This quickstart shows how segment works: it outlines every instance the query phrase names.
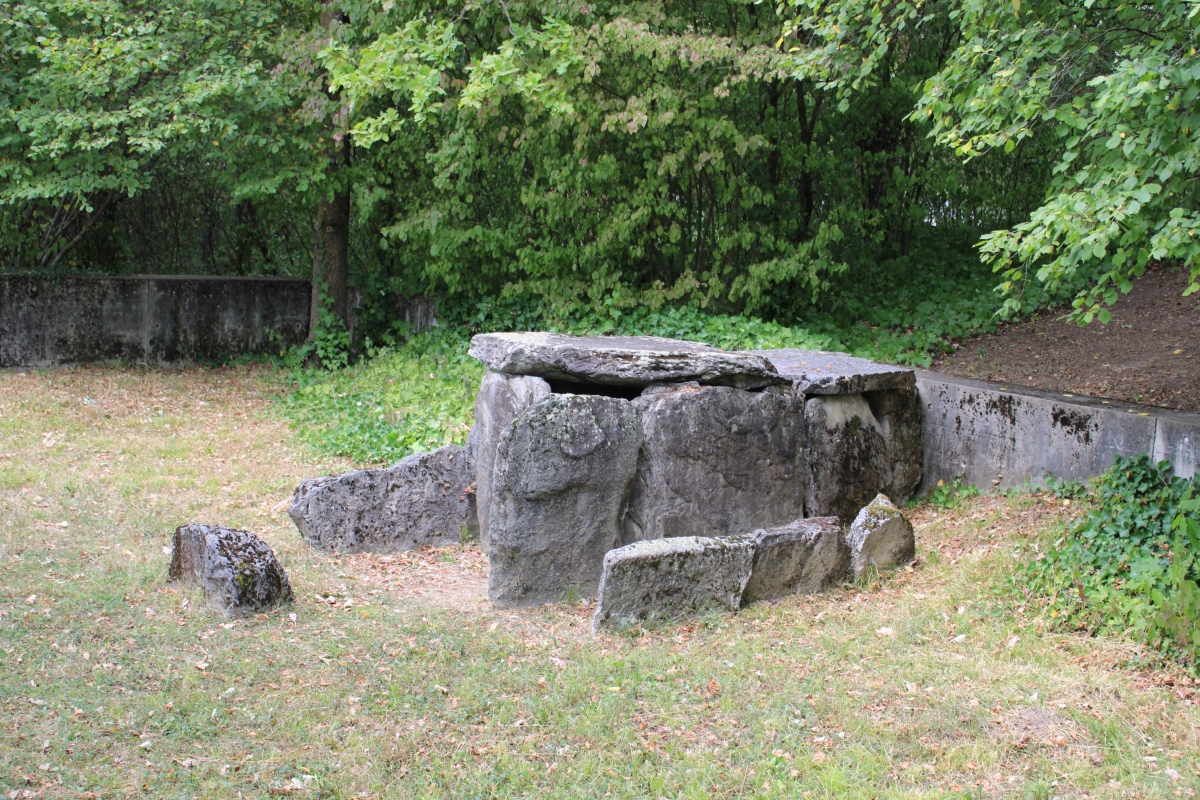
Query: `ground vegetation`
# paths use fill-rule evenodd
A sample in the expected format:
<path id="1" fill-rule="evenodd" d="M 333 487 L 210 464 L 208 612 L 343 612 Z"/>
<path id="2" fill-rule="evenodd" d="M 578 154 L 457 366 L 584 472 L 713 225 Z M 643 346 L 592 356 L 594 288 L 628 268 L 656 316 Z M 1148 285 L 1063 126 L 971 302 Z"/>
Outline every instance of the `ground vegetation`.
<path id="1" fill-rule="evenodd" d="M 294 796 L 299 798 L 529 795 L 563 797 L 927 797 L 1184 796 L 1199 789 L 1200 721 L 1193 679 L 1148 648 L 1111 634 L 1091 635 L 1057 627 L 1010 580 L 1012 563 L 1066 534 L 1082 502 L 1045 494 L 963 499 L 953 508 L 910 508 L 917 527 L 918 564 L 826 595 L 790 599 L 682 626 L 591 638 L 590 608 L 571 603 L 511 614 L 487 610 L 481 556 L 472 545 L 409 554 L 332 556 L 305 547 L 282 508 L 297 480 L 355 464 L 314 451 L 276 416 L 274 402 L 288 385 L 274 369 L 147 370 L 86 368 L 0 375 L 0 787 L 17 798 Z M 215 519 L 259 532 L 281 557 L 296 595 L 295 604 L 266 615 L 230 621 L 207 610 L 198 594 L 166 583 L 170 534 L 178 523 Z"/>

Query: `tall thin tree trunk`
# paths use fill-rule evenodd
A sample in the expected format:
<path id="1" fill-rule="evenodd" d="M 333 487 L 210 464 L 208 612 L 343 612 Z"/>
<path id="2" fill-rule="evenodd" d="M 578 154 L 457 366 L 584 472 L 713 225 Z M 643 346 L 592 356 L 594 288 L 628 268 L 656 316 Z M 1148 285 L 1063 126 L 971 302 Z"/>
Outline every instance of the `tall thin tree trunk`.
<path id="1" fill-rule="evenodd" d="M 348 282 L 349 264 L 350 196 L 348 190 L 336 192 L 332 198 L 322 199 L 317 206 L 314 238 L 313 283 L 310 317 L 310 340 L 319 319 L 320 297 L 322 290 L 327 293 L 331 301 L 330 311 L 349 328 L 349 287 Z M 335 170 L 346 167 L 343 153 Z"/>
<path id="2" fill-rule="evenodd" d="M 331 184 L 339 189 L 330 197 L 321 198 L 317 207 L 313 248 L 313 272 L 309 338 L 311 342 L 318 324 L 322 290 L 331 298 L 332 313 L 349 329 L 349 287 L 348 283 L 349 261 L 350 199 L 349 188 L 338 174 L 349 167 L 350 155 L 350 139 L 345 131 L 337 131 L 338 116 L 335 112 L 329 118 L 326 127 L 326 135 L 330 142 L 328 176 Z M 334 40 L 337 27 L 348 20 L 331 0 L 322 0 L 321 24 L 329 36 L 330 43 Z M 328 97 L 335 107 L 338 102 L 338 93 L 330 92 Z"/>

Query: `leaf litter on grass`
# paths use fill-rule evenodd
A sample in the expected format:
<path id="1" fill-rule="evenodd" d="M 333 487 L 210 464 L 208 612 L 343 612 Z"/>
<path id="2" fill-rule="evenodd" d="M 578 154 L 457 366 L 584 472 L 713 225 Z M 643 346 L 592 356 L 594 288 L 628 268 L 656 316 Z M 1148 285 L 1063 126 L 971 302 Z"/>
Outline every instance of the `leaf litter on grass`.
<path id="1" fill-rule="evenodd" d="M 954 509 L 912 507 L 921 559 L 915 569 L 884 573 L 876 582 L 664 627 L 591 637 L 588 606 L 574 603 L 499 614 L 481 602 L 487 562 L 473 544 L 406 554 L 333 557 L 307 549 L 279 506 L 299 479 L 352 466 L 320 457 L 271 414 L 271 397 L 283 384 L 271 370 L 85 370 L 0 376 L 0 429 L 9 458 L 0 463 L 0 789 L 43 797 L 428 796 L 654 797 L 1185 796 L 1196 791 L 1199 717 L 1188 676 L 1121 640 L 1068 634 L 1027 613 L 1006 578 L 1008 566 L 1076 512 L 1033 496 L 970 498 Z M 210 613 L 191 591 L 164 585 L 170 531 L 182 521 L 226 521 L 263 534 L 288 569 L 298 600 L 291 606 L 234 623 Z M 48 429 L 66 434 L 56 448 L 41 444 Z"/>

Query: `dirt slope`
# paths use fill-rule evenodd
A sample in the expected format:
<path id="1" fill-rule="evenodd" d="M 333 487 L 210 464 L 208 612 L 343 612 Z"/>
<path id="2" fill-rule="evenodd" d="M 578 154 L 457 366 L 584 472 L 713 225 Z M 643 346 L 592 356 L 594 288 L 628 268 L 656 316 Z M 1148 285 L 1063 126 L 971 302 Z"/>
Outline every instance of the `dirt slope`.
<path id="1" fill-rule="evenodd" d="M 1153 270 L 1134 283 L 1134 289 L 1111 309 L 1113 318 L 1107 326 L 1096 323 L 1083 327 L 1065 321 L 1066 308 L 1044 312 L 1032 318 L 1003 326 L 997 333 L 974 336 L 960 342 L 958 351 L 934 362 L 932 369 L 956 375 L 1102 397 L 1200 413 L 1200 293 L 1185 298 L 1180 295 L 1188 283 L 1185 271 Z"/>

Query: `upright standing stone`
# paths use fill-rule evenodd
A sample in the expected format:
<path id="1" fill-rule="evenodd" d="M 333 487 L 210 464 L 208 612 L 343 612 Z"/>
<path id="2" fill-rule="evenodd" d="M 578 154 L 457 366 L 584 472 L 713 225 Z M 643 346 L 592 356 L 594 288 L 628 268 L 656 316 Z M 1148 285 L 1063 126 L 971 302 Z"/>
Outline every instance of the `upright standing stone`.
<path id="1" fill-rule="evenodd" d="M 757 544 L 752 575 L 742 598 L 745 604 L 793 594 L 810 594 L 826 590 L 848 578 L 851 572 L 851 549 L 843 535 L 837 516 L 799 520 L 777 528 L 755 531 L 752 535 Z"/>
<path id="2" fill-rule="evenodd" d="M 489 596 L 495 606 L 512 607 L 559 601 L 572 594 L 595 597 L 605 553 L 616 545 L 636 465 L 641 432 L 637 411 L 630 402 L 613 397 L 554 394 L 525 411 L 502 433 L 496 456 L 490 517 Z"/>
<path id="3" fill-rule="evenodd" d="M 857 579 L 870 566 L 884 568 L 898 566 L 912 561 L 915 557 L 915 539 L 912 524 L 886 496 L 880 494 L 858 514 L 850 528 L 849 541 L 854 574 Z"/>
<path id="4" fill-rule="evenodd" d="M 897 497 L 909 497 L 920 484 L 923 459 L 922 434 L 922 405 L 916 389 L 914 369 L 879 363 L 845 354 L 793 349 L 752 351 L 765 357 L 808 398 L 810 490 L 810 515 L 837 514 L 847 518 L 879 491 Z M 839 421 L 858 419 L 857 427 L 848 430 Z M 847 497 L 837 498 L 840 485 L 848 481 Z M 846 468 L 866 469 L 848 474 Z"/>
<path id="5" fill-rule="evenodd" d="M 726 387 L 700 386 L 695 383 L 654 387 L 632 402 L 640 412 L 644 438 L 632 497 L 623 527 L 623 542 L 681 536 L 715 536 L 781 525 L 804 515 L 805 489 L 805 430 L 802 398 L 789 387 L 773 387 L 757 393 Z"/>
<path id="6" fill-rule="evenodd" d="M 490 519 L 495 459 L 501 435 L 524 411 L 549 395 L 551 391 L 549 384 L 539 377 L 506 375 L 488 370 L 484 375 L 475 400 L 475 422 L 471 432 L 472 459 L 474 463 L 475 498 L 481 547 L 486 553 L 490 539 Z"/>
<path id="7" fill-rule="evenodd" d="M 887 484 L 891 473 L 886 442 L 882 429 L 862 395 L 815 397 L 807 401 L 805 409 L 807 428 L 809 474 L 807 481 L 807 508 L 810 515 L 850 518 Z"/>
<path id="8" fill-rule="evenodd" d="M 208 606 L 228 616 L 240 616 L 261 611 L 292 600 L 293 595 L 286 574 L 270 547 L 252 533 L 220 526 L 194 524 L 179 527 L 174 534 L 172 558 L 167 580 L 202 588 Z"/>
<path id="9" fill-rule="evenodd" d="M 880 492 L 890 497 L 905 498 L 911 497 L 921 483 L 923 475 L 923 406 L 917 388 L 913 386 L 873 392 L 865 395 L 882 430 L 887 447 L 890 476 Z"/>
<path id="10" fill-rule="evenodd" d="M 311 545 L 322 550 L 356 552 L 392 552 L 416 549 L 422 546 L 444 546 L 460 541 L 464 531 L 470 531 L 467 456 L 462 447 L 450 445 L 434 451 L 412 455 L 390 468 L 361 470 L 304 481 L 297 487 L 289 513 L 304 539 Z"/>
<path id="11" fill-rule="evenodd" d="M 611 551 L 604 558 L 600 594 L 593 620 L 593 631 L 598 632 L 603 627 L 620 627 L 655 618 L 672 621 L 713 609 L 735 611 L 740 607 L 742 595 L 751 574 L 755 548 L 755 540 L 747 535 L 717 538 L 683 537 L 636 542 Z"/>
<path id="12" fill-rule="evenodd" d="M 697 381 L 704 384 L 723 385 L 752 389 L 789 382 L 778 374 L 768 359 L 761 355 L 723 351 L 705 344 L 654 337 L 578 337 L 549 333 L 527 332 L 478 334 L 472 338 L 469 353 L 495 371 L 512 374 L 540 376 L 551 380 L 608 385 L 645 386 L 659 382 Z"/>

